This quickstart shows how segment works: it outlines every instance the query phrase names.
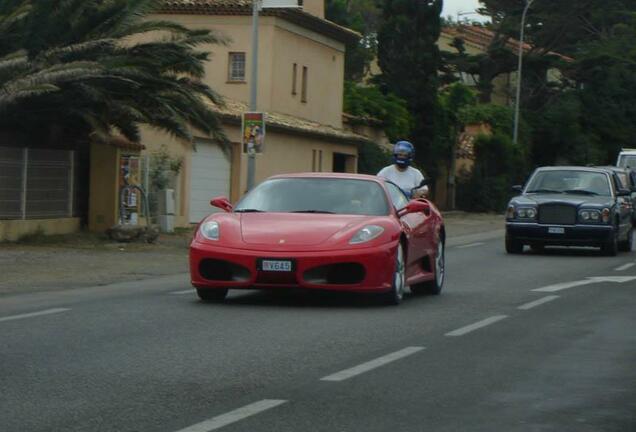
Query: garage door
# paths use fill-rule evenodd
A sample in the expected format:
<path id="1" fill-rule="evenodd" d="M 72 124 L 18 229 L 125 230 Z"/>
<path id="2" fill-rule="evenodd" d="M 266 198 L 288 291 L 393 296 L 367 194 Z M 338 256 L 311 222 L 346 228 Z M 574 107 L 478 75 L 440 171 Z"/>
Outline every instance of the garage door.
<path id="1" fill-rule="evenodd" d="M 192 152 L 191 175 L 190 206 L 190 223 L 197 223 L 212 212 L 219 211 L 218 209 L 211 207 L 210 200 L 214 197 L 222 195 L 229 197 L 230 191 L 230 179 L 231 165 L 229 157 L 223 151 L 219 145 L 207 142 L 196 142 L 196 150 Z"/>

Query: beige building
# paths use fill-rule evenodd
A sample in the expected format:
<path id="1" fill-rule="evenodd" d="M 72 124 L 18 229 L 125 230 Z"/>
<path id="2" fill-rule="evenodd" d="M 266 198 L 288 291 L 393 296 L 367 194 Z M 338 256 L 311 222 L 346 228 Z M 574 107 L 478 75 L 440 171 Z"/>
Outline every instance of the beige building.
<path id="1" fill-rule="evenodd" d="M 354 132 L 343 123 L 343 98 L 345 42 L 359 38 L 358 34 L 324 19 L 324 0 L 304 0 L 302 7 L 291 9 L 263 9 L 259 17 L 258 96 L 258 110 L 267 113 L 265 152 L 256 156 L 255 183 L 275 174 L 306 171 L 357 171 L 357 145 L 369 145 L 367 138 Z M 198 48 L 212 53 L 211 61 L 206 65 L 205 83 L 226 98 L 226 106 L 216 109 L 221 116 L 225 132 L 232 144 L 229 149 L 199 134 L 194 143 L 180 142 L 154 130 L 144 130 L 142 142 L 148 155 L 164 147 L 174 157 L 182 160 L 182 168 L 175 181 L 176 197 L 175 225 L 181 226 L 197 222 L 213 210 L 209 204 L 211 197 L 225 194 L 234 202 L 245 193 L 247 186 L 247 158 L 241 146 L 241 113 L 248 111 L 251 63 L 252 2 L 248 0 L 174 0 L 166 2 L 158 18 L 171 20 L 193 29 L 210 29 L 227 38 L 228 44 L 204 46 Z"/>

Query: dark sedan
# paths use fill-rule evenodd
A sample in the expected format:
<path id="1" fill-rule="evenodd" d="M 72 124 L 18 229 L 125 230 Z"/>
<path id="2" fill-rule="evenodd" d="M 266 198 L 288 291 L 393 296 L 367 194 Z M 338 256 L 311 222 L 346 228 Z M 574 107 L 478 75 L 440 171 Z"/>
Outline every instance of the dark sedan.
<path id="1" fill-rule="evenodd" d="M 567 246 L 589 246 L 600 247 L 605 255 L 616 255 L 618 250 L 629 251 L 632 247 L 632 229 L 630 209 L 620 204 L 631 191 L 622 188 L 619 180 L 612 170 L 601 168 L 575 167 L 543 167 L 536 170 L 531 176 L 525 187 L 517 186 L 514 189 L 521 194 L 510 201 L 506 216 L 506 252 L 511 253 L 522 253 L 525 244 L 539 250 L 548 245 Z"/>

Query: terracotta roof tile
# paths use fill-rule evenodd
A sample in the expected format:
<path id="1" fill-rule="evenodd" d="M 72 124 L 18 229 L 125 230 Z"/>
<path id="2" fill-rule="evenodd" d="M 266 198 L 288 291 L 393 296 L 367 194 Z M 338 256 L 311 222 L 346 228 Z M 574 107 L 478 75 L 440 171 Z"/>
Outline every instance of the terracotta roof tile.
<path id="1" fill-rule="evenodd" d="M 331 126 L 286 114 L 271 112 L 267 112 L 266 123 L 268 128 L 274 130 L 278 130 L 310 136 L 355 144 L 367 144 L 372 142 L 367 137 L 351 132 Z M 226 98 L 224 107 L 212 106 L 212 109 L 218 113 L 223 119 L 235 122 L 240 122 L 242 113 L 249 111 L 247 104 Z"/>
<path id="2" fill-rule="evenodd" d="M 460 26 L 446 27 L 442 29 L 442 33 L 448 36 L 461 38 L 466 42 L 475 45 L 485 52 L 495 36 L 495 32 L 484 27 L 471 25 L 462 25 Z M 520 42 L 518 40 L 510 38 L 506 42 L 506 48 L 516 53 L 518 51 Z M 556 56 L 566 61 L 573 61 L 573 59 L 558 53 L 550 51 L 546 54 Z M 533 49 L 533 46 L 524 42 L 523 47 L 524 52 L 526 53 Z"/>
<path id="3" fill-rule="evenodd" d="M 165 14 L 185 14 L 208 15 L 252 15 L 252 0 L 164 0 L 156 13 Z M 360 34 L 352 30 L 306 12 L 299 8 L 274 8 L 261 10 L 261 16 L 276 16 L 335 39 L 342 42 L 356 41 L 362 38 Z"/>

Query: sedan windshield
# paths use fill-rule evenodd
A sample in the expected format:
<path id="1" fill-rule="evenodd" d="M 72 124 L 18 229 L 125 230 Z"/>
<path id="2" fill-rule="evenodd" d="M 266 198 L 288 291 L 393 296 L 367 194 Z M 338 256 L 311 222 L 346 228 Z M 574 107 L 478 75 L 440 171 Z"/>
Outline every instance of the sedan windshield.
<path id="1" fill-rule="evenodd" d="M 280 212 L 342 214 L 381 216 L 390 214 L 385 192 L 380 185 L 372 181 L 347 179 L 317 178 L 285 178 L 266 181 L 247 194 L 235 207 L 235 212 Z"/>
<path id="2" fill-rule="evenodd" d="M 531 180 L 526 189 L 526 193 L 567 193 L 591 195 L 611 196 L 611 188 L 608 180 L 608 176 L 603 173 L 587 171 L 563 170 L 547 170 L 537 172 Z"/>

